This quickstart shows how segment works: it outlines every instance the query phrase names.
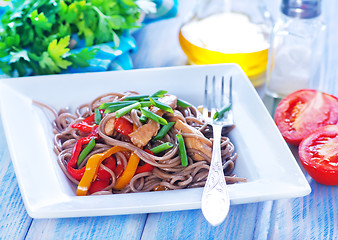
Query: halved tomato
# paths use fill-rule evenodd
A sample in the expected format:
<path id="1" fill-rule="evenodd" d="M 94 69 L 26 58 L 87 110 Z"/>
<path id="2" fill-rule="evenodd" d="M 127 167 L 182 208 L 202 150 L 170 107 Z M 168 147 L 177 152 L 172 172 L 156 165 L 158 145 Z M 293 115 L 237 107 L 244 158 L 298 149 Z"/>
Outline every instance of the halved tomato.
<path id="1" fill-rule="evenodd" d="M 295 92 L 282 99 L 278 106 L 277 106 L 274 118 L 277 126 L 286 141 L 291 144 L 298 145 L 304 137 L 313 131 L 322 126 L 338 123 L 338 99 L 334 96 L 314 90 L 308 89 L 303 89 Z"/>
<path id="2" fill-rule="evenodd" d="M 316 130 L 310 134 L 300 143 L 299 148 L 299 157 L 304 168 L 313 179 L 318 182 L 322 184 L 329 185 L 338 185 L 338 125 L 327 125 Z"/>

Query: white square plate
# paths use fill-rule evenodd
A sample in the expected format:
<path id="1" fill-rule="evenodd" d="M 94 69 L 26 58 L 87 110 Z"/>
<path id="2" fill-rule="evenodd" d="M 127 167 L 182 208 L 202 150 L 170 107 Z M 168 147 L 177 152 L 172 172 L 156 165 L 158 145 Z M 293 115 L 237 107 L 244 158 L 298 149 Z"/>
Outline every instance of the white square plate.
<path id="1" fill-rule="evenodd" d="M 73 109 L 80 104 L 93 100 L 96 96 L 108 92 L 123 92 L 127 90 L 134 90 L 144 94 L 149 94 L 161 89 L 165 90 L 196 105 L 202 104 L 203 96 L 204 80 L 206 75 L 221 77 L 223 75 L 227 78 L 233 75 L 233 109 L 236 126 L 229 136 L 239 155 L 234 172 L 239 176 L 247 178 L 247 182 L 229 185 L 231 204 L 238 204 L 285 198 L 299 197 L 309 194 L 311 190 L 297 163 L 251 83 L 241 69 L 236 64 L 220 64 L 222 65 L 192 66 L 94 73 L 44 76 L 7 79 L 0 80 L 0 106 L 3 123 L 12 160 L 25 206 L 29 215 L 34 218 L 49 218 L 93 216 L 171 211 L 200 208 L 201 202 L 202 188 L 142 193 L 132 193 L 116 195 L 77 197 L 73 187 L 63 173 L 57 163 L 56 156 L 53 151 L 53 137 L 50 118 L 38 107 L 32 104 L 32 99 L 51 105 L 57 109 L 68 106 Z"/>

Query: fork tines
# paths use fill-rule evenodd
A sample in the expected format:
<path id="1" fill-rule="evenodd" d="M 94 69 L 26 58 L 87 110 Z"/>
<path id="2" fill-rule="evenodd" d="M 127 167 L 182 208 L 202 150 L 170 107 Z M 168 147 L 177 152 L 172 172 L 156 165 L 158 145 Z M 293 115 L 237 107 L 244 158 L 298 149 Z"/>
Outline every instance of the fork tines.
<path id="1" fill-rule="evenodd" d="M 230 107 L 231 109 L 232 103 L 232 76 L 230 77 L 229 84 L 229 90 L 228 97 L 225 96 L 225 79 L 223 75 L 220 81 L 216 81 L 216 76 L 213 76 L 211 81 L 209 81 L 208 76 L 207 74 L 205 81 L 204 100 L 203 106 L 204 104 L 203 115 L 205 116 L 212 117 L 218 111 L 225 107 Z M 208 113 L 205 112 L 208 111 Z"/>

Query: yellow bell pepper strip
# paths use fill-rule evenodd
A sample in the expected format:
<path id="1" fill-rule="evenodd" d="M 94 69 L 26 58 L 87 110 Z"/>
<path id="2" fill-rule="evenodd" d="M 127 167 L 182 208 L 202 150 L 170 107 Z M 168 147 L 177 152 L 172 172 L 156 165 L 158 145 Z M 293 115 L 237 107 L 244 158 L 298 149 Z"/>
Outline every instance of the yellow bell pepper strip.
<path id="1" fill-rule="evenodd" d="M 112 187 L 116 190 L 120 190 L 122 189 L 128 184 L 135 174 L 137 168 L 139 163 L 140 158 L 133 152 L 132 153 L 128 161 L 126 168 L 120 177 L 118 178 L 116 183 L 114 187 Z"/>
<path id="2" fill-rule="evenodd" d="M 100 165 L 103 160 L 116 153 L 122 151 L 128 151 L 128 150 L 122 147 L 118 146 L 115 146 L 102 153 L 96 154 L 90 157 L 87 162 L 83 176 L 80 181 L 77 188 L 77 196 L 83 196 L 87 195 L 88 189 L 89 191 L 90 186 L 94 179 L 97 174 Z"/>

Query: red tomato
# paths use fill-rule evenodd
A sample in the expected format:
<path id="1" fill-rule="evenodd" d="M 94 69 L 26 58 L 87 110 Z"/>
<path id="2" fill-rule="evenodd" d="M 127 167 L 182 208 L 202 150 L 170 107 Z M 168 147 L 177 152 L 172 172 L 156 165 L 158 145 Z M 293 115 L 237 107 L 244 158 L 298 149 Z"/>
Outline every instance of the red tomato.
<path id="1" fill-rule="evenodd" d="M 278 106 L 277 106 L 274 118 L 277 126 L 286 141 L 291 144 L 298 145 L 304 137 L 321 126 L 332 124 L 336 124 L 338 121 L 338 99 L 334 96 L 314 90 L 304 89 L 295 92 L 282 99 Z"/>
<path id="2" fill-rule="evenodd" d="M 88 191 L 89 194 L 93 194 L 94 193 L 102 190 L 108 186 L 109 186 L 109 179 L 100 180 L 98 179 L 93 182 L 92 183 Z"/>
<path id="3" fill-rule="evenodd" d="M 328 125 L 320 128 L 316 130 L 310 134 L 300 143 L 299 150 L 299 157 L 304 168 L 314 180 L 322 184 L 329 185 L 338 185 L 338 125 Z"/>
<path id="4" fill-rule="evenodd" d="M 111 156 L 107 158 L 102 162 L 103 164 L 103 165 L 107 167 L 113 171 L 115 170 L 116 166 L 116 161 L 114 157 L 112 156 Z M 103 180 L 104 179 L 109 179 L 111 178 L 111 174 L 105 170 L 100 167 L 97 173 L 97 179 Z"/>
<path id="5" fill-rule="evenodd" d="M 129 134 L 133 132 L 133 124 L 131 123 L 126 119 L 122 117 L 120 117 L 116 119 L 114 125 L 116 130 L 123 135 L 128 136 Z"/>

